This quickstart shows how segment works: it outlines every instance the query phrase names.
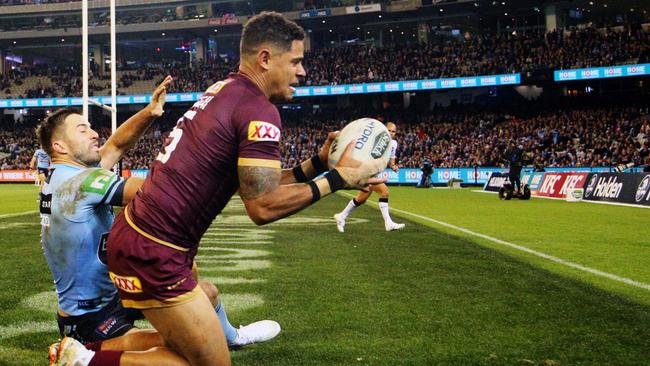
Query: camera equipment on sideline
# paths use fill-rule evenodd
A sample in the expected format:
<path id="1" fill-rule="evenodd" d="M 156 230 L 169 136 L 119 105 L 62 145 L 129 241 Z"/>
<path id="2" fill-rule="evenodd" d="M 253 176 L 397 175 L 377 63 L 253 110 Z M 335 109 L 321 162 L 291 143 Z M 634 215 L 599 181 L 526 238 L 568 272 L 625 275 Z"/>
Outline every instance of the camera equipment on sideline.
<path id="1" fill-rule="evenodd" d="M 429 160 L 424 160 L 422 164 L 421 170 L 423 174 L 420 181 L 416 187 L 419 188 L 430 188 L 431 186 L 431 174 L 432 174 L 434 170 L 432 164 Z"/>
<path id="2" fill-rule="evenodd" d="M 529 200 L 531 197 L 531 192 L 528 184 L 524 184 L 520 193 L 516 191 L 511 183 L 507 182 L 499 189 L 498 195 L 501 200 L 511 200 L 512 198 L 516 198 L 524 200 Z"/>

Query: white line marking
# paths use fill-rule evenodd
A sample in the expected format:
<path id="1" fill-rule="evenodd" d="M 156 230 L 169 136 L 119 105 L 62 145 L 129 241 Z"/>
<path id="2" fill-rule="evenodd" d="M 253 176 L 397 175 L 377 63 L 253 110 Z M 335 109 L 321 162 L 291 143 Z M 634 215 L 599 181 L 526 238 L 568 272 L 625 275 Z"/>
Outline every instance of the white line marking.
<path id="1" fill-rule="evenodd" d="M 201 273 L 219 271 L 217 272 L 244 271 L 271 268 L 271 262 L 267 260 L 239 260 L 217 259 L 202 259 L 198 256 L 195 261 L 198 265 Z"/>
<path id="2" fill-rule="evenodd" d="M 14 217 L 26 215 L 31 214 L 37 213 L 40 211 L 34 210 L 32 211 L 27 211 L 19 213 L 8 214 L 0 215 L 0 219 Z"/>
<path id="3" fill-rule="evenodd" d="M 9 338 L 17 336 L 24 334 L 28 334 L 40 332 L 56 332 L 56 323 L 53 321 L 42 321 L 38 322 L 34 321 L 28 321 L 22 323 L 16 324 L 12 324 L 4 326 L 0 326 L 0 339 Z"/>
<path id="4" fill-rule="evenodd" d="M 212 247 L 200 247 L 199 250 L 198 258 L 205 259 L 211 258 L 214 259 L 234 259 L 249 258 L 270 256 L 271 252 L 263 250 L 249 249 L 232 248 Z M 210 254 L 204 253 L 207 251 L 220 251 L 225 253 Z"/>
<path id="5" fill-rule="evenodd" d="M 622 203 L 613 202 L 599 201 L 582 200 L 577 202 L 600 204 L 620 206 L 650 209 L 650 206 L 638 205 L 634 204 Z M 533 196 L 530 198 L 539 198 L 555 200 L 566 201 L 566 198 L 551 197 L 539 196 Z M 498 192 L 485 191 L 481 190 L 472 190 L 472 192 L 481 193 L 485 193 L 498 194 Z M 571 203 L 578 203 L 576 202 L 568 202 Z"/>
<path id="6" fill-rule="evenodd" d="M 207 281 L 218 285 L 223 284 L 243 284 L 262 283 L 267 281 L 263 279 L 250 279 L 239 277 L 235 278 L 223 277 L 200 276 L 200 280 Z"/>
<path id="7" fill-rule="evenodd" d="M 427 221 L 458 231 L 487 240 L 502 245 L 528 253 L 551 261 L 563 265 L 609 279 L 647 290 L 650 290 L 650 284 L 637 281 L 598 270 L 556 257 L 537 251 L 525 247 L 483 234 L 472 231 L 468 229 L 451 224 L 407 211 L 394 208 L 391 208 L 391 211 L 418 218 Z M 368 201 L 373 207 L 378 208 L 378 203 Z M 351 198 L 354 196 L 347 193 L 340 193 Z"/>
<path id="8" fill-rule="evenodd" d="M 222 245 L 257 245 L 272 244 L 272 241 L 234 241 L 230 239 L 226 240 L 218 239 L 202 239 L 200 243 L 203 245 L 215 244 Z"/>

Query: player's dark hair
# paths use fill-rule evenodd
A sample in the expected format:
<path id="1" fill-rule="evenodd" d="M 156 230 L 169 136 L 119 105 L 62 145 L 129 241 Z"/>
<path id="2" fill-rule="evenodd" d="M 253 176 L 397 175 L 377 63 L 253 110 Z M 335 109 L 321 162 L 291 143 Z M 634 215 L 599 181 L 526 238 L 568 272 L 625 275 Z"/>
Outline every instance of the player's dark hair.
<path id="1" fill-rule="evenodd" d="M 52 156 L 53 151 L 52 148 L 52 137 L 60 126 L 62 126 L 67 117 L 72 114 L 81 114 L 79 111 L 73 108 L 61 108 L 49 114 L 37 128 L 36 131 L 37 137 L 42 148 L 48 155 Z"/>
<path id="2" fill-rule="evenodd" d="M 244 25 L 241 38 L 240 49 L 241 54 L 253 54 L 257 52 L 259 46 L 266 43 L 270 43 L 284 52 L 290 51 L 293 40 L 302 40 L 306 37 L 303 28 L 293 21 L 290 20 L 278 12 L 263 12 L 254 16 Z"/>

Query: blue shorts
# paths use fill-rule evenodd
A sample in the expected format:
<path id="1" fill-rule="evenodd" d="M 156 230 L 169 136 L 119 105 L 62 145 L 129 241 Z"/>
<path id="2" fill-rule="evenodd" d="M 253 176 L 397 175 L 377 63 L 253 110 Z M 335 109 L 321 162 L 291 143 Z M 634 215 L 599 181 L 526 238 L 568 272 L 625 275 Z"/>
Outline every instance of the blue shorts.
<path id="1" fill-rule="evenodd" d="M 50 169 L 48 168 L 37 168 L 39 174 L 43 174 L 47 179 L 49 177 Z"/>
<path id="2" fill-rule="evenodd" d="M 66 336 L 74 338 L 84 344 L 108 339 L 118 337 L 124 334 L 134 327 L 135 320 L 145 318 L 140 310 L 123 308 L 119 296 L 116 296 L 107 306 L 98 311 L 77 316 L 73 316 L 63 317 L 57 313 L 57 320 L 61 337 Z"/>

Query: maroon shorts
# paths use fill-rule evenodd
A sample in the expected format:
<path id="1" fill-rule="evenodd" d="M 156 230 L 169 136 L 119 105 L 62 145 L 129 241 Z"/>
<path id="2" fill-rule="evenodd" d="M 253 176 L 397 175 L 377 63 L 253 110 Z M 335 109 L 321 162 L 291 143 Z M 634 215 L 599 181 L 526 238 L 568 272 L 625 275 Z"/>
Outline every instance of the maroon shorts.
<path id="1" fill-rule="evenodd" d="M 142 309 L 166 307 L 178 305 L 192 300 L 200 290 L 192 272 L 193 261 L 198 247 L 189 249 L 177 246 L 154 237 L 135 226 L 129 217 L 128 205 L 122 211 L 116 219 L 112 227 L 107 244 L 107 255 L 109 274 L 119 293 L 124 307 Z"/>

